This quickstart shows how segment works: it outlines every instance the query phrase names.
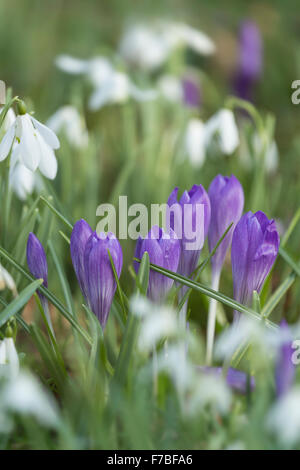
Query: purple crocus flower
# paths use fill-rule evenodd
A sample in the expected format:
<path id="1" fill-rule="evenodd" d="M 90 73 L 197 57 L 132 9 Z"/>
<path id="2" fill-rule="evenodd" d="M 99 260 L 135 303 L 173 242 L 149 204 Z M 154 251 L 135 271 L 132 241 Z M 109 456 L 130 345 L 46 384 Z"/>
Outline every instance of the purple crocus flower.
<path id="1" fill-rule="evenodd" d="M 111 264 L 108 252 L 109 251 L 115 267 L 118 277 L 120 277 L 123 260 L 122 250 L 119 242 L 113 233 L 110 232 L 106 234 L 93 232 L 84 220 L 79 220 L 74 227 L 71 236 L 71 257 L 76 275 L 83 294 L 87 301 L 89 307 L 97 317 L 103 329 L 105 328 L 112 301 L 116 290 L 116 283 Z"/>
<path id="2" fill-rule="evenodd" d="M 244 196 L 243 189 L 237 178 L 233 174 L 229 177 L 220 175 L 217 175 L 213 180 L 210 185 L 208 192 L 211 205 L 211 220 L 208 235 L 209 250 L 212 251 L 227 228 L 233 221 L 233 226 L 227 234 L 218 248 L 211 260 L 212 264 L 212 278 L 219 277 L 227 251 L 231 243 L 234 228 L 242 215 L 244 204 Z"/>
<path id="3" fill-rule="evenodd" d="M 279 237 L 274 220 L 269 220 L 265 214 L 260 211 L 253 213 L 250 211 L 244 214 L 236 226 L 233 234 L 231 255 L 234 291 L 234 298 L 239 302 L 246 305 L 250 304 L 252 300 L 253 290 L 260 292 L 264 282 L 272 267 L 277 256 L 280 242 Z"/>
<path id="4" fill-rule="evenodd" d="M 197 266 L 201 250 L 208 232 L 211 215 L 211 209 L 209 197 L 202 185 L 194 185 L 189 191 L 184 191 L 178 203 L 178 188 L 176 187 L 171 193 L 168 199 L 167 204 L 171 210 L 170 217 L 170 226 L 175 232 L 181 243 L 181 254 L 178 269 L 178 273 L 189 278 Z M 197 210 L 200 205 L 203 205 L 203 220 L 197 220 Z M 189 244 L 194 241 L 195 247 L 193 250 Z M 192 233 L 194 238 L 189 237 Z"/>
<path id="5" fill-rule="evenodd" d="M 243 99 L 250 100 L 254 83 L 260 78 L 262 71 L 262 40 L 260 32 L 256 24 L 251 21 L 244 21 L 241 25 L 240 29 L 239 48 L 239 56 L 237 69 L 234 84 L 235 94 Z"/>
<path id="6" fill-rule="evenodd" d="M 150 263 L 160 266 L 176 273 L 180 257 L 180 242 L 171 228 L 168 233 L 158 226 L 153 226 L 145 239 L 139 238 L 137 241 L 135 253 L 135 258 L 142 259 L 144 252 L 148 252 L 150 261 Z M 154 271 L 150 270 L 148 289 L 147 296 L 155 302 L 162 302 L 171 288 L 174 281 L 168 277 Z M 135 268 L 138 272 L 138 263 L 135 263 Z"/>
<path id="7" fill-rule="evenodd" d="M 30 271 L 33 276 L 38 279 L 43 279 L 43 285 L 48 288 L 48 268 L 46 256 L 43 246 L 37 237 L 30 231 L 28 238 L 27 245 L 27 263 Z"/>
<path id="8" fill-rule="evenodd" d="M 275 369 L 275 373 L 276 393 L 278 398 L 283 395 L 289 390 L 293 383 L 295 374 L 295 366 L 292 361 L 292 355 L 294 351 L 292 347 L 292 339 L 290 331 L 287 322 L 284 320 L 281 321 L 280 328 L 283 338 L 280 346 Z"/>
<path id="9" fill-rule="evenodd" d="M 192 108 L 199 108 L 199 107 L 201 103 L 201 95 L 200 88 L 194 79 L 193 79 L 189 77 L 185 77 L 182 82 L 183 92 L 183 101 L 186 106 Z"/>
<path id="10" fill-rule="evenodd" d="M 234 391 L 243 394 L 247 392 L 248 383 L 248 378 L 245 372 L 229 367 L 227 371 L 226 380 L 227 385 Z M 197 366 L 197 369 L 202 372 L 207 374 L 211 374 L 217 377 L 221 377 L 223 373 L 222 367 L 217 367 Z M 254 390 L 255 386 L 255 380 L 253 376 L 251 376 L 249 386 L 250 384 L 250 391 Z"/>
<path id="11" fill-rule="evenodd" d="M 48 268 L 46 256 L 43 246 L 38 238 L 31 232 L 30 232 L 28 237 L 26 254 L 28 267 L 31 273 L 35 278 L 39 279 L 43 279 L 43 285 L 48 288 Z M 53 335 L 54 335 L 54 332 L 51 320 L 47 298 L 42 294 L 38 291 L 37 292 L 42 304 L 44 312 Z"/>

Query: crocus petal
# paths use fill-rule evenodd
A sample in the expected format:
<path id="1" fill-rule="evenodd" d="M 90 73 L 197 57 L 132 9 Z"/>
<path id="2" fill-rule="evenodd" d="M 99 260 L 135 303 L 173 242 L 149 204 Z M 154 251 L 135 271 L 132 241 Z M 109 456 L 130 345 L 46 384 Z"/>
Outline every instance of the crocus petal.
<path id="1" fill-rule="evenodd" d="M 85 298 L 88 299 L 87 283 L 86 280 L 84 268 L 84 253 L 86 244 L 88 240 L 93 232 L 91 228 L 87 222 L 83 218 L 75 223 L 71 234 L 70 243 L 71 257 L 74 269 L 82 292 Z"/>
<path id="2" fill-rule="evenodd" d="M 99 238 L 95 231 L 87 241 L 84 253 L 84 266 L 87 285 L 89 306 L 99 320 L 103 329 L 105 327 L 113 298 L 117 285 L 114 276 L 108 252 L 109 251 L 119 277 L 123 263 L 121 247 L 117 239 L 112 233 L 108 233 L 105 239 L 101 233 Z"/>
<path id="3" fill-rule="evenodd" d="M 234 229 L 242 214 L 244 203 L 244 196 L 243 189 L 240 183 L 234 175 L 230 177 L 225 177 L 221 175 L 217 175 L 212 182 L 208 192 L 211 204 L 211 221 L 208 236 L 209 248 L 211 252 L 214 249 L 218 241 L 232 222 L 233 226 L 221 243 L 211 261 L 214 273 L 221 270 L 226 254 L 231 242 Z"/>
<path id="4" fill-rule="evenodd" d="M 292 347 L 292 336 L 289 331 L 289 327 L 286 321 L 284 320 L 280 323 L 280 328 L 286 336 L 290 336 L 290 338 L 286 340 L 280 345 L 279 352 L 276 363 L 275 371 L 275 375 L 276 391 L 277 397 L 281 396 L 287 393 L 290 389 L 293 383 L 296 371 L 295 366 L 292 360 L 292 356 L 295 350 Z"/>
<path id="5" fill-rule="evenodd" d="M 9 128 L 2 139 L 0 145 L 0 161 L 3 161 L 8 155 L 12 146 L 14 139 L 15 135 L 15 131 L 16 129 L 14 124 L 9 127 Z"/>
<path id="6" fill-rule="evenodd" d="M 37 237 L 31 232 L 29 233 L 27 244 L 27 262 L 29 269 L 31 273 L 35 278 L 44 280 L 43 284 L 47 287 L 48 283 L 48 268 L 46 256 L 43 246 Z"/>
<path id="7" fill-rule="evenodd" d="M 47 145 L 53 149 L 57 149 L 61 146 L 59 140 L 54 132 L 48 127 L 37 120 L 31 116 L 31 119 L 34 125 L 34 126 L 42 137 Z"/>

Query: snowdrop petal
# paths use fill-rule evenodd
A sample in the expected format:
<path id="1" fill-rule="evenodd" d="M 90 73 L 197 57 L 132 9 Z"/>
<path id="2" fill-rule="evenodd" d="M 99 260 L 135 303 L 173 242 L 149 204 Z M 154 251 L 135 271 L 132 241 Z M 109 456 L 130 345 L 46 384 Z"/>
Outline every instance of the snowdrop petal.
<path id="1" fill-rule="evenodd" d="M 215 53 L 215 46 L 213 42 L 207 35 L 200 31 L 187 25 L 183 24 L 178 24 L 174 26 L 179 40 L 185 43 L 193 49 L 199 54 L 208 55 Z"/>
<path id="2" fill-rule="evenodd" d="M 40 149 L 40 157 L 39 168 L 42 174 L 46 177 L 50 179 L 55 179 L 57 172 L 57 160 L 53 150 L 47 145 L 41 136 L 37 131 L 37 138 Z"/>
<path id="3" fill-rule="evenodd" d="M 41 123 L 37 120 L 35 118 L 31 117 L 33 123 L 35 127 L 48 145 L 53 149 L 57 149 L 61 146 L 59 140 L 54 132 L 48 127 Z"/>
<path id="4" fill-rule="evenodd" d="M 91 111 L 95 111 L 98 110 L 104 106 L 112 101 L 113 88 L 111 83 L 108 83 L 103 86 L 98 88 L 94 91 L 90 97 L 88 104 L 88 106 Z"/>
<path id="5" fill-rule="evenodd" d="M 186 131 L 185 136 L 185 147 L 191 163 L 194 167 L 200 168 L 203 164 L 205 160 L 205 127 L 202 121 L 199 119 L 194 118 L 189 121 Z"/>
<path id="6" fill-rule="evenodd" d="M 65 72 L 72 74 L 80 74 L 85 73 L 88 69 L 88 65 L 89 65 L 88 61 L 75 58 L 71 56 L 62 54 L 63 55 L 60 55 L 55 59 L 55 63 L 57 67 Z"/>
<path id="7" fill-rule="evenodd" d="M 3 161 L 8 155 L 14 140 L 15 134 L 15 125 L 13 124 L 7 131 L 0 143 L 0 161 Z"/>
<path id="8" fill-rule="evenodd" d="M 12 277 L 4 267 L 0 264 L 0 290 L 2 290 L 7 287 L 8 288 L 15 294 L 16 292 L 16 287 L 14 279 Z"/>
<path id="9" fill-rule="evenodd" d="M 3 340 L 1 341 L 0 342 L 0 366 L 5 365 L 6 363 L 6 346 L 4 340 Z"/>
<path id="10" fill-rule="evenodd" d="M 4 341 L 6 349 L 6 362 L 9 367 L 9 374 L 12 379 L 14 379 L 18 376 L 19 370 L 19 360 L 17 352 L 15 346 L 13 338 L 5 338 Z"/>
<path id="11" fill-rule="evenodd" d="M 19 115 L 17 118 L 17 136 L 20 140 L 20 145 L 19 149 L 20 153 L 20 157 L 23 163 L 28 169 L 32 171 L 36 171 L 40 161 L 40 149 L 37 138 L 37 132 L 34 128 L 31 119 L 30 115 L 24 114 L 26 115 Z"/>

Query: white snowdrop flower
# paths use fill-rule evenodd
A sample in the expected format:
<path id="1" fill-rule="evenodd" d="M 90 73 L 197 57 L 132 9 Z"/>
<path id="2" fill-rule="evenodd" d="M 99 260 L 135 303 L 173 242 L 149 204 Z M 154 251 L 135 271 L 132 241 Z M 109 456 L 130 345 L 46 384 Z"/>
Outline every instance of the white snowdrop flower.
<path id="1" fill-rule="evenodd" d="M 0 264 L 0 291 L 5 289 L 6 288 L 10 289 L 15 296 L 17 292 L 17 291 L 14 279 L 12 277 L 8 271 Z"/>
<path id="2" fill-rule="evenodd" d="M 165 28 L 165 33 L 168 40 L 170 44 L 173 48 L 182 45 L 188 46 L 196 52 L 202 55 L 212 55 L 215 51 L 215 46 L 212 40 L 204 33 L 186 24 L 182 23 L 177 23 L 167 22 L 162 24 Z"/>
<path id="3" fill-rule="evenodd" d="M 271 173 L 275 171 L 277 169 L 279 160 L 279 154 L 277 145 L 275 141 L 273 140 L 268 146 L 265 156 L 265 168 L 267 172 Z M 261 153 L 262 149 L 262 142 L 258 134 L 256 132 L 253 137 L 253 151 L 258 155 Z"/>
<path id="4" fill-rule="evenodd" d="M 233 112 L 228 109 L 221 109 L 215 114 L 207 121 L 205 126 L 206 142 L 206 146 L 208 147 L 214 137 L 217 137 L 217 141 L 221 151 L 225 154 L 230 154 L 235 151 L 239 144 L 239 135 Z"/>
<path id="5" fill-rule="evenodd" d="M 187 401 L 185 410 L 188 414 L 192 415 L 206 406 L 209 405 L 216 409 L 220 413 L 224 415 L 229 411 L 232 400 L 232 394 L 222 377 L 213 376 L 209 374 L 207 375 L 201 374 L 201 377 L 198 378 L 191 389 L 191 392 Z"/>
<path id="6" fill-rule="evenodd" d="M 30 193 L 31 195 L 37 185 L 37 174 L 28 169 L 20 160 L 19 157 L 18 144 L 14 143 L 11 158 L 9 172 L 9 184 L 17 196 L 21 200 L 25 200 Z"/>
<path id="7" fill-rule="evenodd" d="M 160 92 L 164 98 L 171 102 L 178 103 L 182 103 L 184 98 L 183 88 L 182 81 L 173 75 L 162 75 L 158 81 L 157 86 Z"/>
<path id="8" fill-rule="evenodd" d="M 151 351 L 156 344 L 164 338 L 174 336 L 178 331 L 178 323 L 175 311 L 167 306 L 155 305 L 147 299 L 136 296 L 131 299 L 131 311 L 137 316 L 142 317 L 142 321 L 140 331 L 138 342 L 138 346 L 141 351 Z"/>
<path id="9" fill-rule="evenodd" d="M 300 441 L 300 387 L 298 386 L 293 388 L 276 401 L 269 412 L 266 422 L 266 426 L 269 431 L 275 434 L 280 442 L 284 445 L 291 446 Z"/>
<path id="10" fill-rule="evenodd" d="M 125 60 L 130 63 L 138 66 L 145 70 L 152 70 L 163 64 L 168 57 L 170 48 L 169 42 L 163 35 L 159 34 L 156 28 L 142 24 L 138 24 L 132 26 L 126 30 L 121 40 L 119 48 L 120 53 Z"/>
<path id="11" fill-rule="evenodd" d="M 202 166 L 205 160 L 206 154 L 205 126 L 201 120 L 196 118 L 192 118 L 188 122 L 184 137 L 184 146 L 190 162 L 194 167 L 199 168 Z"/>
<path id="12" fill-rule="evenodd" d="M 169 345 L 167 349 L 167 354 L 165 351 L 160 354 L 158 360 L 158 370 L 163 371 L 169 375 L 173 382 L 178 392 L 182 395 L 188 391 L 193 388 L 194 378 L 195 372 L 193 367 L 188 359 L 186 352 L 186 345 L 184 341 L 180 341 L 176 344 Z"/>
<path id="13" fill-rule="evenodd" d="M 69 143 L 73 146 L 77 148 L 85 148 L 88 144 L 88 133 L 83 119 L 80 115 L 78 111 L 75 107 L 68 105 L 60 108 L 50 117 L 46 123 L 47 126 L 51 129 L 58 135 L 61 131 L 65 135 Z"/>
<path id="14" fill-rule="evenodd" d="M 17 377 L 19 373 L 19 360 L 17 352 L 15 346 L 13 338 L 4 338 L 0 343 L 0 364 L 2 367 L 0 368 L 1 372 L 5 374 L 8 378 L 13 379 Z"/>
<path id="15" fill-rule="evenodd" d="M 76 74 L 85 74 L 94 87 L 94 91 L 90 97 L 88 106 L 93 112 L 108 104 L 123 103 L 132 98 L 138 101 L 146 101 L 155 99 L 158 96 L 156 90 L 142 90 L 133 84 L 128 75 L 115 69 L 111 63 L 106 59 L 102 57 L 97 57 L 83 61 L 67 56 L 59 56 L 56 61 L 56 65 L 66 72 Z"/>
<path id="16" fill-rule="evenodd" d="M 16 378 L 8 382 L 1 395 L 1 405 L 7 410 L 24 415 L 30 415 L 34 417 L 43 425 L 56 428 L 59 424 L 59 415 L 57 407 L 51 396 L 41 385 L 34 376 L 24 372 L 20 372 Z"/>
<path id="17" fill-rule="evenodd" d="M 12 108 L 8 108 L 10 109 L 8 110 L 4 120 L 3 123 L 2 127 L 4 131 L 5 133 L 11 125 L 15 122 L 16 118 L 16 116 L 14 111 Z M 4 107 L 0 108 L 0 114 L 2 110 L 3 108 Z"/>
<path id="18" fill-rule="evenodd" d="M 57 172 L 57 161 L 53 150 L 59 148 L 59 140 L 52 130 L 38 121 L 27 113 L 17 116 L 15 122 L 9 127 L 0 144 L 0 161 L 4 160 L 8 155 L 14 142 L 17 144 L 14 150 L 16 154 L 15 158 L 18 158 L 30 171 L 36 171 L 38 167 L 43 175 L 50 179 L 54 179 Z"/>
<path id="19" fill-rule="evenodd" d="M 267 337 L 266 328 L 262 322 L 256 321 L 242 315 L 238 322 L 235 322 L 221 333 L 216 342 L 215 354 L 218 359 L 230 358 L 239 347 L 249 342 L 254 343 L 262 348 L 267 348 L 267 343 L 266 341 Z"/>
<path id="20" fill-rule="evenodd" d="M 178 23 L 170 21 L 157 21 L 151 24 L 141 24 L 131 25 L 125 32 L 121 40 L 119 49 L 122 56 L 127 62 L 136 65 L 145 70 L 152 70 L 161 66 L 175 49 L 181 46 L 188 46 L 200 54 L 205 55 L 211 55 L 215 50 L 214 44 L 210 38 L 202 32 L 191 27 L 183 23 Z"/>

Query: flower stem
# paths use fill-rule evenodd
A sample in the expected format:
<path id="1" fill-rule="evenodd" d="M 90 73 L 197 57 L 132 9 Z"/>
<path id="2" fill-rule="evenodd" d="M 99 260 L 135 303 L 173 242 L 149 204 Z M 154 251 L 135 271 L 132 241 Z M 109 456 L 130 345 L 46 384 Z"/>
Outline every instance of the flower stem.
<path id="1" fill-rule="evenodd" d="M 212 364 L 213 350 L 214 343 L 215 327 L 216 318 L 217 302 L 215 299 L 210 298 L 208 318 L 207 332 L 206 353 L 206 364 L 210 366 Z M 220 276 L 220 271 L 212 275 L 212 289 L 218 290 L 219 286 Z"/>

